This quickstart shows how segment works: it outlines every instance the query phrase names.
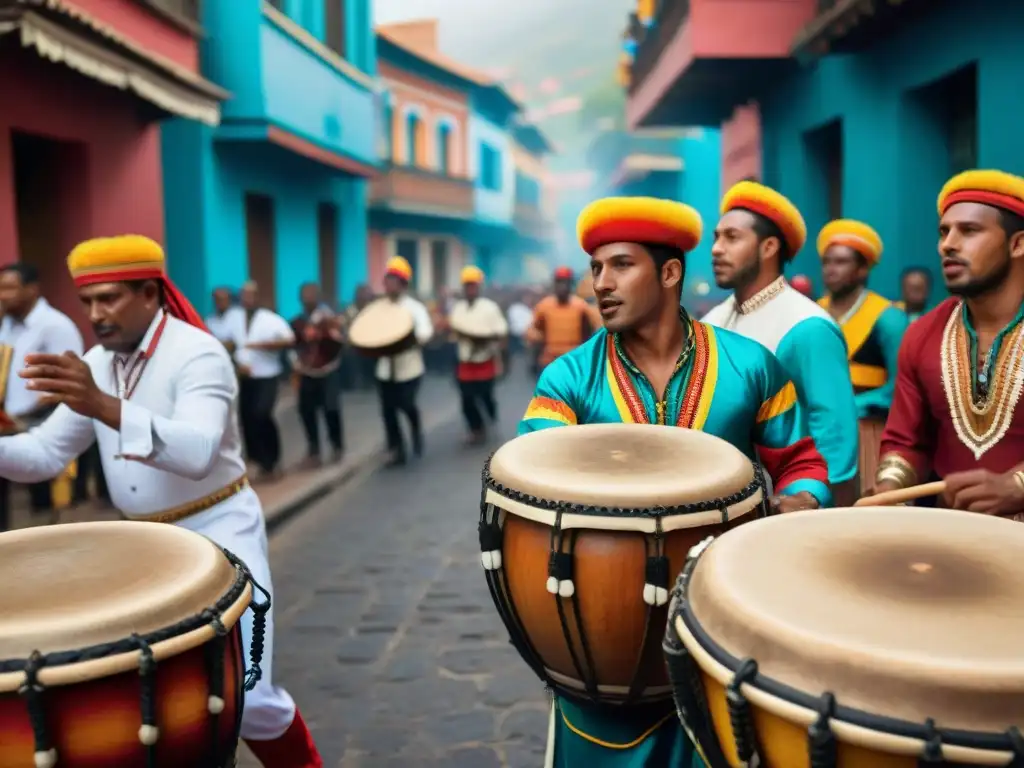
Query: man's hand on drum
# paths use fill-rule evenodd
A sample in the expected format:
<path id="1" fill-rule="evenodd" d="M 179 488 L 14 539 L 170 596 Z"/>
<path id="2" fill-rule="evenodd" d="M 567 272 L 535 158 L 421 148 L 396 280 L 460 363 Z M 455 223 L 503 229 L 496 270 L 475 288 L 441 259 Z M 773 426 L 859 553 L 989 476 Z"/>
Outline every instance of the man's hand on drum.
<path id="1" fill-rule="evenodd" d="M 945 478 L 946 490 L 944 496 L 946 502 L 951 508 L 999 516 L 1009 516 L 1024 510 L 1024 489 L 1014 476 L 1014 472 L 996 473 L 983 469 L 977 469 L 950 474 Z"/>
<path id="2" fill-rule="evenodd" d="M 26 367 L 19 372 L 20 377 L 28 380 L 27 388 L 42 395 L 42 404 L 51 405 L 64 404 L 81 415 L 98 420 L 117 430 L 120 426 L 120 400 L 101 391 L 96 384 L 88 364 L 72 352 L 66 352 L 60 355 L 46 354 L 30 354 L 25 357 Z"/>
<path id="3" fill-rule="evenodd" d="M 807 492 L 802 492 L 790 495 L 777 495 L 772 498 L 772 506 L 775 513 L 777 514 L 816 509 L 820 506 L 818 501 L 814 496 Z"/>

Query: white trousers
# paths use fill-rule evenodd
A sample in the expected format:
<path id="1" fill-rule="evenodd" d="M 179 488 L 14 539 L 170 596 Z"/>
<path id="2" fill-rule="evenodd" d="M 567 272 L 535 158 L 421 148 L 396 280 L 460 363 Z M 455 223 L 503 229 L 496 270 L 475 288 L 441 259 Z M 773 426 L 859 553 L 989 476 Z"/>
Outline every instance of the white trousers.
<path id="1" fill-rule="evenodd" d="M 204 512 L 179 522 L 180 526 L 203 535 L 241 559 L 246 565 L 257 583 L 274 597 L 268 555 L 268 544 L 262 508 L 256 493 L 249 487 L 239 493 Z M 246 693 L 241 732 L 242 739 L 273 740 L 284 734 L 294 720 L 296 709 L 293 699 L 284 689 L 273 685 L 272 668 L 274 644 L 274 602 L 266 617 L 265 645 L 261 663 L 262 677 L 253 690 Z M 242 641 L 245 665 L 248 669 L 254 614 L 248 609 L 241 618 Z M 254 598 L 259 602 L 265 598 L 254 589 Z"/>

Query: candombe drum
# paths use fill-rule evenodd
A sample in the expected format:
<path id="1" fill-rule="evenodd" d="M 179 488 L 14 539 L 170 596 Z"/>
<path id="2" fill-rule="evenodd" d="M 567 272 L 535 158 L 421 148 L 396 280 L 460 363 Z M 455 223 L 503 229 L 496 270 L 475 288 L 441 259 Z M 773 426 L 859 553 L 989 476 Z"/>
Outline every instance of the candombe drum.
<path id="1" fill-rule="evenodd" d="M 481 303 L 457 302 L 454 307 L 448 320 L 450 328 L 457 336 L 476 343 L 484 343 L 497 340 L 507 334 L 506 330 L 495 322 L 494 314 Z"/>
<path id="2" fill-rule="evenodd" d="M 371 357 L 390 357 L 408 349 L 415 345 L 414 318 L 407 308 L 400 303 L 385 297 L 372 301 L 357 314 L 349 329 L 348 337 L 351 344 L 358 352 Z"/>
<path id="3" fill-rule="evenodd" d="M 700 746 L 709 768 L 761 765 L 767 768 L 917 768 L 921 766 L 1024 766 L 1024 654 L 1021 649 L 1024 626 L 1024 525 L 984 515 L 939 509 L 865 507 L 795 513 L 756 521 L 696 547 L 675 586 L 664 646 L 681 721 Z"/>
<path id="4" fill-rule="evenodd" d="M 200 535 L 175 526 L 126 521 L 50 526 L 0 534 L 0 768 L 219 768 L 234 765 L 245 691 L 259 680 L 268 596 L 252 579 L 244 564 Z M 255 611 L 250 671 L 245 673 L 239 619 L 250 606 Z M 255 602 L 254 589 L 264 596 Z"/>
<path id="5" fill-rule="evenodd" d="M 479 528 L 482 558 L 491 595 L 518 651 L 541 679 L 565 697 L 627 706 L 670 697 L 671 692 L 659 644 L 665 626 L 671 576 L 683 567 L 689 549 L 710 533 L 718 533 L 767 512 L 763 482 L 750 461 L 740 451 L 714 436 L 681 428 L 630 424 L 605 424 L 546 430 L 521 436 L 501 447 L 484 468 L 481 516 Z"/>

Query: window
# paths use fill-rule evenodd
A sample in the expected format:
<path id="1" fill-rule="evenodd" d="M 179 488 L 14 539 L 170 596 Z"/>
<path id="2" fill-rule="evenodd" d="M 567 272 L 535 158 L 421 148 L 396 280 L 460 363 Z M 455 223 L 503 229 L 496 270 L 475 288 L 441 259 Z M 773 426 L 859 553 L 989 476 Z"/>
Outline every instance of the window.
<path id="1" fill-rule="evenodd" d="M 385 100 L 381 113 L 380 144 L 381 149 L 380 153 L 382 157 L 390 162 L 394 162 L 394 108 L 390 101 Z"/>
<path id="2" fill-rule="evenodd" d="M 500 191 L 502 180 L 501 153 L 493 147 L 485 143 L 480 144 L 480 185 L 484 188 L 493 191 Z"/>
<path id="3" fill-rule="evenodd" d="M 405 117 L 406 164 L 425 167 L 426 145 L 426 127 L 422 119 L 416 113 L 410 112 Z"/>
<path id="4" fill-rule="evenodd" d="M 535 179 L 517 170 L 516 175 L 516 201 L 531 206 L 539 206 L 541 201 L 541 192 L 540 183 Z"/>
<path id="5" fill-rule="evenodd" d="M 944 96 L 942 100 L 947 110 L 946 119 L 950 164 L 950 176 L 978 166 L 977 74 L 976 67 L 972 65 L 963 69 L 947 78 L 944 84 Z"/>
<path id="6" fill-rule="evenodd" d="M 443 123 L 438 127 L 438 139 L 437 154 L 438 170 L 447 175 L 451 175 L 452 170 L 451 165 L 451 146 L 452 130 L 450 125 Z"/>
<path id="7" fill-rule="evenodd" d="M 440 294 L 442 288 L 446 287 L 448 283 L 448 243 L 443 240 L 435 240 L 431 242 L 431 267 L 433 295 L 436 296 Z"/>
<path id="8" fill-rule="evenodd" d="M 346 54 L 345 40 L 346 36 L 345 15 L 345 0 L 324 0 L 325 44 L 331 49 L 344 58 Z"/>

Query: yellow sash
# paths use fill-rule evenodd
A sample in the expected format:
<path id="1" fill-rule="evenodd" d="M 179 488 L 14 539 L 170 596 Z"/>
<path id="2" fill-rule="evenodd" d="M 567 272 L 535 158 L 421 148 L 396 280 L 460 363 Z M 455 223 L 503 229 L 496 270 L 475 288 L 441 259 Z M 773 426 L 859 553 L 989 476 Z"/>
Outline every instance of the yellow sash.
<path id="1" fill-rule="evenodd" d="M 868 291 L 858 310 L 841 325 L 842 330 L 847 343 L 851 380 L 855 387 L 863 389 L 877 388 L 885 384 L 888 379 L 888 373 L 884 367 L 851 362 L 853 358 L 866 341 L 882 313 L 893 304 L 890 301 L 874 292 Z M 828 296 L 819 300 L 819 304 L 827 310 L 831 304 Z"/>
<path id="2" fill-rule="evenodd" d="M 6 394 L 11 368 L 13 356 L 13 346 L 5 344 L 0 344 L 0 407 L 4 404 L 6 398 Z"/>

